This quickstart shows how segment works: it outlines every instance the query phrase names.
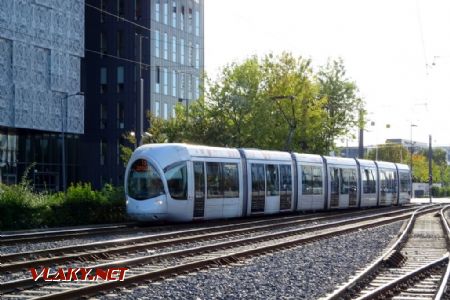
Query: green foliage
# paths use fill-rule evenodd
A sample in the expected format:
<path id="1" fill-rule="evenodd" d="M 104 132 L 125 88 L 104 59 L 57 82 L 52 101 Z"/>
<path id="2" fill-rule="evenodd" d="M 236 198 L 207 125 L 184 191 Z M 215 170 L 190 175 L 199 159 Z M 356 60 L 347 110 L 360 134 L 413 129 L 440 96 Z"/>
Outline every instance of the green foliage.
<path id="1" fill-rule="evenodd" d="M 0 185 L 0 229 L 20 229 L 33 228 L 47 226 L 63 226 L 89 224 L 117 222 L 125 220 L 125 204 L 123 188 L 116 188 L 106 184 L 101 191 L 94 191 L 90 184 L 81 184 L 71 185 L 67 191 L 66 196 L 62 193 L 58 193 L 51 195 L 47 193 L 36 193 L 31 190 L 28 185 L 23 182 L 18 185 Z"/>
<path id="2" fill-rule="evenodd" d="M 409 159 L 410 155 L 407 148 L 401 145 L 397 144 L 384 144 L 378 146 L 378 150 L 375 149 L 370 150 L 365 158 L 372 160 L 376 160 L 377 154 L 377 150 L 378 152 L 378 160 L 391 162 L 409 164 Z"/>
<path id="3" fill-rule="evenodd" d="M 252 57 L 239 64 L 232 63 L 224 67 L 216 81 L 205 78 L 207 89 L 204 90 L 200 99 L 189 102 L 189 107 L 182 105 L 176 106 L 176 117 L 166 121 L 152 115 L 148 116 L 151 126 L 148 132 L 150 137 L 144 139 L 144 143 L 181 142 L 229 147 L 245 147 L 325 154 L 334 147 L 334 139 L 341 135 L 348 135 L 351 128 L 362 122 L 355 113 L 362 108 L 362 101 L 356 96 L 357 90 L 355 83 L 348 80 L 342 60 L 331 61 L 317 73 L 313 71 L 310 60 L 287 53 L 278 56 L 268 55 L 262 58 Z M 126 163 L 132 150 L 122 150 L 122 159 Z"/>
<path id="4" fill-rule="evenodd" d="M 431 192 L 432 190 L 432 196 L 436 198 L 445 197 L 450 197 L 450 187 L 448 186 L 440 187 L 436 186 L 432 186 Z"/>
<path id="5" fill-rule="evenodd" d="M 320 90 L 320 94 L 326 97 L 326 102 L 325 106 L 326 118 L 323 124 L 324 129 L 321 133 L 327 150 L 331 150 L 336 137 L 348 135 L 352 128 L 362 125 L 363 121 L 359 119 L 357 115 L 360 109 L 364 109 L 362 101 L 356 94 L 358 91 L 356 84 L 347 78 L 345 68 L 342 59 L 336 60 L 329 60 L 327 65 L 321 68 L 318 73 L 318 78 Z"/>

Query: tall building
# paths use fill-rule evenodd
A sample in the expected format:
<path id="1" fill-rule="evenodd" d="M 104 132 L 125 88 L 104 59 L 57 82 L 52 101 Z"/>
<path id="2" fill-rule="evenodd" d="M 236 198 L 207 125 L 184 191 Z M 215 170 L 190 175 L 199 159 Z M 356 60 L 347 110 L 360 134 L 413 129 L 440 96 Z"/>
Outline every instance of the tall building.
<path id="1" fill-rule="evenodd" d="M 29 177 L 37 189 L 60 190 L 63 184 L 62 180 L 67 174 L 67 181 L 78 181 L 78 154 L 77 147 L 79 136 L 84 130 L 84 98 L 80 93 L 80 61 L 84 54 L 84 0 L 67 0 L 61 1 L 39 0 L 0 1 L 0 181 L 4 183 L 17 183 L 26 169 L 34 163 L 34 167 L 30 170 Z M 63 136 L 65 140 L 66 156 L 62 156 Z"/>
<path id="2" fill-rule="evenodd" d="M 120 145 L 125 143 L 123 135 L 128 132 L 134 132 L 139 140 L 141 132 L 149 127 L 145 113 L 150 112 L 165 119 L 173 117 L 177 102 L 187 106 L 199 97 L 199 86 L 204 63 L 204 4 L 202 0 L 86 0 L 86 44 L 84 77 L 86 94 L 85 127 L 85 134 L 82 138 L 82 180 L 94 183 L 95 188 L 107 183 L 123 185 L 124 167 L 120 157 Z M 141 81 L 143 92 L 141 105 Z M 143 130 L 139 128 L 143 119 Z"/>

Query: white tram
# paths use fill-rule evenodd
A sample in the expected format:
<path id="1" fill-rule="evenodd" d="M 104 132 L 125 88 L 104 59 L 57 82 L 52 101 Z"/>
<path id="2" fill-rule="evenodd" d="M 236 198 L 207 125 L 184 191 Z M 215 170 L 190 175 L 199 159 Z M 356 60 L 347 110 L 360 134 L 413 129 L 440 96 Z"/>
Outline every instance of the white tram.
<path id="1" fill-rule="evenodd" d="M 125 178 L 125 185 L 127 212 L 132 219 L 140 221 L 168 220 L 179 221 L 189 221 L 195 219 L 211 219 L 230 218 L 262 214 L 273 214 L 282 212 L 355 208 L 362 207 L 400 205 L 409 202 L 411 191 L 411 178 L 408 166 L 400 164 L 354 159 L 251 149 L 238 149 L 179 144 L 152 144 L 142 146 L 135 150 L 127 166 Z"/>

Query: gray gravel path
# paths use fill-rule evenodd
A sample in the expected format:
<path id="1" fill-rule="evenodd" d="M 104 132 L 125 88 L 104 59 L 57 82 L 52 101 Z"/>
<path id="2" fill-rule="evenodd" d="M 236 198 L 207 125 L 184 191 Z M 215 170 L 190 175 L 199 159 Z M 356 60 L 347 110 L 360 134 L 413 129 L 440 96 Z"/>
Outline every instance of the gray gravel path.
<path id="1" fill-rule="evenodd" d="M 351 234 L 317 242 L 293 249 L 280 252 L 269 256 L 265 256 L 246 261 L 244 266 L 233 266 L 214 269 L 188 276 L 149 285 L 143 284 L 128 291 L 117 293 L 111 293 L 98 298 L 102 299 L 110 299 L 114 298 L 127 299 L 267 299 L 314 299 L 324 296 L 343 283 L 347 281 L 354 272 L 360 269 L 379 256 L 389 243 L 397 234 L 403 222 L 397 222 L 392 224 Z"/>

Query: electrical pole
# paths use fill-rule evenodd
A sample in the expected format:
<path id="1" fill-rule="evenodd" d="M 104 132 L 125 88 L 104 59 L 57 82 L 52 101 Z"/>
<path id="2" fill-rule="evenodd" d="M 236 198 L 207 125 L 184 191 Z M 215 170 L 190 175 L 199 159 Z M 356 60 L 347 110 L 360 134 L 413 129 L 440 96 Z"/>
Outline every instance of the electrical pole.
<path id="1" fill-rule="evenodd" d="M 142 76 L 142 39 L 144 38 L 148 40 L 148 37 L 138 33 L 134 34 L 139 37 L 139 91 L 136 108 L 137 112 L 136 136 L 136 143 L 137 147 L 141 146 L 143 137 L 144 127 L 144 79 Z"/>
<path id="2" fill-rule="evenodd" d="M 432 176 L 432 137 L 433 136 L 429 135 L 429 149 L 428 153 L 429 165 L 429 194 L 430 204 L 432 201 L 432 192 L 431 194 L 432 188 L 432 181 L 433 183 Z"/>
<path id="3" fill-rule="evenodd" d="M 364 157 L 364 116 L 363 111 L 361 108 L 359 111 L 359 146 L 358 157 L 361 159 L 365 158 Z"/>

